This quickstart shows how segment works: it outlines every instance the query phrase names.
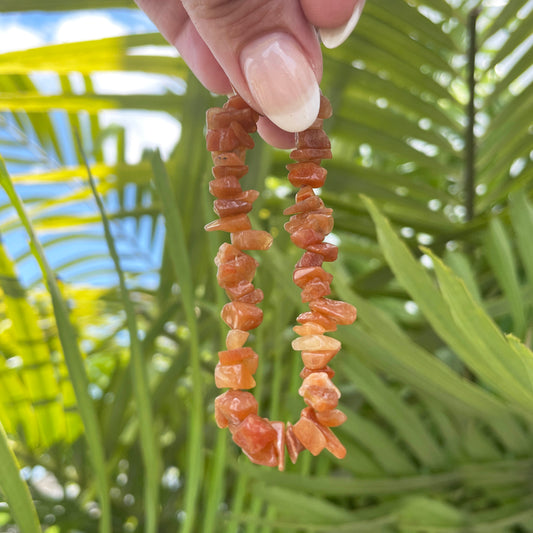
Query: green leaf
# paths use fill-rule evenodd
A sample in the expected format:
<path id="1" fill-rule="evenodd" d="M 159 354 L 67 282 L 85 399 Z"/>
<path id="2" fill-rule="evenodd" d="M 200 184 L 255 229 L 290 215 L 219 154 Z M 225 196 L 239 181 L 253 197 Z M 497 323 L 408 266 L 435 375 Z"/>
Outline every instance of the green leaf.
<path id="1" fill-rule="evenodd" d="M 348 416 L 347 420 L 339 430 L 343 434 L 349 435 L 355 441 L 360 443 L 383 469 L 387 473 L 395 475 L 403 475 L 416 472 L 415 466 L 410 458 L 396 443 L 392 441 L 389 434 L 376 423 L 362 416 L 351 410 L 346 405 L 341 405 L 341 410 Z"/>
<path id="2" fill-rule="evenodd" d="M 459 530 L 466 525 L 465 514 L 452 505 L 423 496 L 407 498 L 403 504 L 398 514 L 398 520 L 401 531 L 415 531 L 419 528 L 427 529 L 441 526 L 455 527 Z"/>
<path id="3" fill-rule="evenodd" d="M 509 213 L 514 231 L 516 235 L 516 243 L 521 260 L 525 270 L 529 286 L 533 288 L 533 250 L 530 239 L 533 232 L 533 209 L 527 199 L 523 191 L 512 193 L 509 197 Z"/>
<path id="4" fill-rule="evenodd" d="M 180 286 L 187 323 L 190 333 L 190 352 L 189 359 L 192 372 L 193 388 L 188 439 L 188 467 L 189 477 L 186 490 L 185 509 L 186 517 L 184 532 L 193 531 L 197 517 L 197 501 L 204 467 L 203 462 L 203 438 L 202 434 L 203 416 L 203 383 L 200 367 L 199 340 L 195 307 L 191 269 L 189 262 L 182 217 L 177 204 L 174 200 L 174 196 L 165 167 L 157 151 L 152 158 L 155 184 L 161 200 L 166 222 L 167 238 L 166 240 L 176 278 Z"/>
<path id="5" fill-rule="evenodd" d="M 53 272 L 48 263 L 36 234 L 20 199 L 13 186 L 12 182 L 2 159 L 0 157 L 0 184 L 4 189 L 16 210 L 28 234 L 34 255 L 38 262 L 50 293 L 59 336 L 71 379 L 75 390 L 78 407 L 85 429 L 85 436 L 88 444 L 95 475 L 97 482 L 102 514 L 100 524 L 100 533 L 111 533 L 111 515 L 108 482 L 101 434 L 93 404 L 88 392 L 89 385 L 75 331 L 69 319 L 69 312 L 65 301 L 61 293 Z"/>
<path id="6" fill-rule="evenodd" d="M 450 271 L 439 258 L 432 255 L 434 262 L 436 274 L 444 297 L 449 306 L 456 323 L 463 333 L 472 335 L 478 356 L 482 357 L 485 361 L 491 360 L 501 369 L 500 378 L 502 382 L 499 387 L 501 392 L 526 408 L 533 400 L 533 389 L 529 380 L 527 370 L 523 363 L 517 359 L 509 345 L 500 331 L 490 318 L 466 290 L 464 284 L 456 277 Z"/>
<path id="7" fill-rule="evenodd" d="M 440 260 L 428 251 L 434 262 L 441 292 L 439 293 L 424 267 L 414 259 L 405 246 L 394 233 L 388 222 L 369 199 L 363 199 L 377 227 L 378 237 L 390 267 L 411 295 L 440 337 L 481 377 L 503 396 L 529 413 L 533 397 L 529 383 L 525 381 L 523 365 L 511 355 L 509 348 L 502 335 L 486 314 L 469 294 L 459 280 L 453 276 Z"/>
<path id="8" fill-rule="evenodd" d="M 39 533 L 41 530 L 38 516 L 29 491 L 28 487 L 21 478 L 16 459 L 10 447 L 7 436 L 1 423 L 0 424 L 0 487 L 7 501 L 11 513 L 16 523 L 20 529 L 21 533 Z"/>
<path id="9" fill-rule="evenodd" d="M 444 258 L 445 263 L 453 270 L 455 274 L 463 280 L 468 290 L 478 303 L 482 304 L 482 298 L 478 282 L 476 279 L 476 274 L 470 263 L 466 254 L 458 250 L 447 251 Z"/>
<path id="10" fill-rule="evenodd" d="M 521 289 L 517 273 L 517 267 L 513 252 L 510 245 L 510 239 L 501 221 L 497 218 L 493 218 L 490 222 L 487 238 L 487 258 L 505 295 L 511 306 L 511 313 L 513 320 L 513 330 L 518 337 L 523 336 L 526 323 L 525 308 L 525 304 L 522 297 L 523 293 Z"/>

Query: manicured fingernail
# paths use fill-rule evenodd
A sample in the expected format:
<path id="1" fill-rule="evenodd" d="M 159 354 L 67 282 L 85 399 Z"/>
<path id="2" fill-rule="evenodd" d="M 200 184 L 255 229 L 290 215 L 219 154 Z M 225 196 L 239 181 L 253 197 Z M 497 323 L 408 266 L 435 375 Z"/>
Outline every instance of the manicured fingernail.
<path id="1" fill-rule="evenodd" d="M 342 44 L 349 36 L 357 24 L 363 9 L 366 0 L 356 0 L 356 2 L 353 13 L 347 23 L 342 26 L 335 28 L 320 28 L 319 33 L 321 40 L 325 47 L 332 49 Z"/>
<path id="2" fill-rule="evenodd" d="M 241 66 L 252 95 L 263 112 L 272 122 L 285 131 L 294 132 L 305 130 L 313 123 L 317 116 L 320 104 L 320 91 L 314 72 L 300 47 L 292 37 L 283 33 L 273 33 L 259 38 L 246 46 L 241 53 Z"/>

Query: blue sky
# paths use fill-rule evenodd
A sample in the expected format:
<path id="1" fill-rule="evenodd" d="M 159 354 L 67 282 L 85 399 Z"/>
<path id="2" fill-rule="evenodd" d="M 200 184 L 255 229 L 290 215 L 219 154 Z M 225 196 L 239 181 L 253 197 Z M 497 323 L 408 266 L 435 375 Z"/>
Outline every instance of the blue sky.
<path id="1" fill-rule="evenodd" d="M 87 40 L 137 33 L 158 31 L 150 20 L 139 9 L 116 9 L 114 10 L 89 10 L 70 12 L 48 13 L 37 12 L 0 14 L 0 53 L 45 45 Z M 158 148 L 166 156 L 179 138 L 179 123 L 165 113 L 149 112 L 107 110 L 100 113 L 101 126 L 105 127 L 114 124 L 124 126 L 128 131 L 126 161 L 132 163 L 136 162 L 144 147 Z M 96 92 L 108 94 L 162 93 L 167 91 L 180 92 L 181 88 L 178 80 L 167 77 L 140 73 L 99 72 L 92 77 Z M 43 92 L 50 94 L 61 93 L 56 77 L 39 74 L 33 78 Z M 160 46 L 157 53 L 177 56 L 177 52 L 170 46 L 165 49 Z"/>
<path id="2" fill-rule="evenodd" d="M 0 30 L 3 37 L 0 41 L 0 52 L 24 49 L 50 43 L 70 42 L 131 33 L 140 33 L 150 31 L 157 31 L 154 25 L 140 10 L 132 9 L 116 9 L 114 10 L 90 10 L 70 12 L 54 12 L 46 13 L 42 12 L 8 13 L 0 14 Z"/>
<path id="3" fill-rule="evenodd" d="M 103 38 L 128 34 L 158 31 L 143 13 L 133 9 L 49 13 L 36 12 L 0 14 L 0 53 L 54 44 Z M 99 115 L 101 127 L 120 125 L 126 129 L 126 159 L 128 163 L 137 163 L 144 148 L 158 148 L 166 157 L 179 138 L 180 126 L 176 119 L 163 112 L 143 112 L 132 110 L 104 110 Z M 93 74 L 94 91 L 109 94 L 160 93 L 171 91 L 179 93 L 184 89 L 179 80 L 168 77 L 139 73 L 102 72 Z M 119 237 L 119 246 L 126 256 L 131 257 L 123 265 L 133 270 L 152 270 L 158 266 L 153 261 L 160 256 L 160 251 L 148 248 L 150 233 L 149 228 L 136 229 L 132 222 L 127 220 L 114 224 L 114 231 Z M 24 232 L 17 230 L 5 232 L 5 223 L 13 213 L 9 213 L 0 219 L 0 233 L 11 254 L 16 257 L 28 249 Z M 58 265 L 76 255 L 80 245 L 63 246 L 49 248 L 49 258 L 53 265 Z M 52 94 L 61 92 L 57 78 L 52 75 L 42 73 L 32 78 L 43 92 Z M 32 258 L 21 261 L 19 274 L 24 284 L 31 284 L 40 277 Z M 91 275 L 92 270 L 97 271 L 99 264 L 89 265 L 88 275 L 83 275 L 83 268 L 67 270 L 66 276 L 80 274 L 87 281 L 101 285 L 109 283 L 111 278 L 99 274 Z M 105 245 L 100 237 L 84 244 L 94 253 L 106 253 Z M 24 188 L 23 195 L 40 194 L 44 188 L 51 194 L 50 185 L 36 185 Z M 29 173 L 37 167 L 7 163 L 12 173 Z M 53 194 L 60 195 L 79 187 L 79 183 L 74 182 L 54 188 Z M 110 138 L 109 143 L 104 143 L 104 153 L 108 162 L 114 163 L 113 142 Z M 158 47 L 158 54 L 177 56 L 177 52 L 170 47 Z M 53 161 L 46 160 L 38 165 L 39 170 L 57 168 Z M 93 202 L 87 202 L 86 206 L 80 205 L 81 212 L 94 212 Z M 163 234 L 159 229 L 155 247 L 160 248 Z M 0 136 L 8 135 L 0 123 Z M 56 113 L 55 120 L 64 120 L 60 113 Z M 41 235 L 44 240 L 55 235 Z M 105 263 L 109 266 L 109 262 L 100 261 L 100 267 Z M 108 204 L 108 209 L 112 211 L 113 205 Z M 95 234 L 102 234 L 99 227 Z"/>

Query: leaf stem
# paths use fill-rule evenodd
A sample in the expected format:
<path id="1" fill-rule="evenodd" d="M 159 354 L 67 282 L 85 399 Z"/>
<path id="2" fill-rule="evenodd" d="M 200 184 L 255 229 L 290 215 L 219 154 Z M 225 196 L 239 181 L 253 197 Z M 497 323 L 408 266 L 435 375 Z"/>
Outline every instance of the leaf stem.
<path id="1" fill-rule="evenodd" d="M 467 28 L 468 38 L 468 84 L 469 100 L 467 106 L 467 123 L 465 135 L 465 173 L 464 186 L 466 217 L 467 222 L 471 221 L 474 216 L 475 174 L 475 138 L 474 131 L 476 110 L 475 109 L 475 93 L 476 87 L 475 74 L 476 44 L 476 22 L 481 8 L 477 7 L 469 11 Z"/>
<path id="2" fill-rule="evenodd" d="M 127 325 L 130 341 L 130 365 L 132 385 L 139 421 L 139 429 L 144 467 L 145 522 L 144 526 L 147 533 L 156 533 L 158 525 L 159 499 L 159 483 L 161 467 L 161 459 L 159 453 L 153 415 L 144 353 L 139 337 L 135 312 L 126 283 L 125 275 L 120 263 L 120 260 L 111 230 L 110 222 L 90 168 L 89 163 L 83 150 L 78 132 L 75 130 L 78 149 L 86 167 L 90 187 L 102 219 L 105 238 L 119 281 L 120 294 L 127 319 Z"/>
<path id="3" fill-rule="evenodd" d="M 198 502 L 204 471 L 204 448 L 203 425 L 204 421 L 203 402 L 203 387 L 199 347 L 200 343 L 195 307 L 195 301 L 192 272 L 188 252 L 182 215 L 175 200 L 175 195 L 172 190 L 167 172 L 159 152 L 155 152 L 152 158 L 152 163 L 155 185 L 162 203 L 162 210 L 165 218 L 167 234 L 166 240 L 176 279 L 179 283 L 186 320 L 190 333 L 190 364 L 192 383 L 189 430 L 188 437 L 188 477 L 184 500 L 185 521 L 181 533 L 191 533 L 195 530 L 195 526 L 199 513 Z"/>

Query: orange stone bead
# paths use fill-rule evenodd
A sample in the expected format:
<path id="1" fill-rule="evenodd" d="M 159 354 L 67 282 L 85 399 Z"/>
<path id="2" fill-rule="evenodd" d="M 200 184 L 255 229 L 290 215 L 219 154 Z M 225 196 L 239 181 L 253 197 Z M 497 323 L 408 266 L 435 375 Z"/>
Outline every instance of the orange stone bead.
<path id="1" fill-rule="evenodd" d="M 318 159 L 332 159 L 332 154 L 331 149 L 304 148 L 293 150 L 290 154 L 290 158 L 294 160 L 301 161 L 306 161 Z"/>
<path id="2" fill-rule="evenodd" d="M 340 392 L 330 379 L 325 372 L 320 373 L 314 373 L 306 378 L 303 382 L 299 390 L 299 394 L 302 396 L 304 395 L 307 388 L 314 386 L 321 387 L 325 389 L 333 390 L 338 398 L 340 398 L 341 394 Z"/>
<path id="3" fill-rule="evenodd" d="M 326 445 L 325 446 L 333 455 L 339 459 L 343 459 L 346 454 L 346 450 L 339 440 L 334 434 L 329 427 L 325 427 L 319 423 L 316 417 L 316 413 L 310 408 L 305 408 L 301 413 L 302 418 L 305 418 L 316 424 L 316 425 L 319 430 L 323 435 L 326 441 Z"/>
<path id="4" fill-rule="evenodd" d="M 338 398 L 333 389 L 325 389 L 318 386 L 308 386 L 303 396 L 305 403 L 313 409 L 318 412 L 331 410 L 336 408 L 338 404 Z"/>
<path id="5" fill-rule="evenodd" d="M 341 395 L 339 390 L 333 384 L 325 372 L 315 372 L 306 377 L 302 385 L 299 390 L 299 394 L 303 397 L 306 404 L 310 406 L 313 410 L 318 412 L 330 410 L 336 408 L 339 399 Z"/>
<path id="6" fill-rule="evenodd" d="M 331 104 L 327 98 L 323 95 L 321 93 L 320 100 L 320 105 L 318 114 L 318 118 L 323 119 L 327 119 L 331 117 L 332 115 L 332 108 Z"/>
<path id="7" fill-rule="evenodd" d="M 305 449 L 305 448 L 302 444 L 298 439 L 294 433 L 294 427 L 288 421 L 285 434 L 285 439 L 287 450 L 291 461 L 294 465 L 296 463 L 299 453 Z"/>
<path id="8" fill-rule="evenodd" d="M 335 376 L 335 371 L 328 366 L 326 366 L 326 367 L 318 369 L 311 369 L 307 367 L 303 368 L 299 375 L 302 380 L 303 380 L 313 373 L 322 372 L 326 373 L 329 378 L 331 379 Z"/>
<path id="9" fill-rule="evenodd" d="M 319 370 L 327 366 L 331 359 L 338 353 L 334 349 L 329 351 L 302 351 L 301 355 L 304 366 L 312 370 Z"/>
<path id="10" fill-rule="evenodd" d="M 236 329 L 231 329 L 228 333 L 226 337 L 226 346 L 228 350 L 232 350 L 237 348 L 241 348 L 246 342 L 249 336 L 249 332 Z"/>
<path id="11" fill-rule="evenodd" d="M 224 129 L 212 130 L 208 130 L 206 137 L 206 146 L 208 151 L 229 152 L 241 146 L 241 142 L 232 129 L 228 128 L 222 128 Z"/>
<path id="12" fill-rule="evenodd" d="M 248 454 L 256 454 L 269 445 L 275 445 L 277 438 L 277 432 L 266 419 L 254 414 L 249 414 L 233 431 L 233 440 L 238 445 Z"/>
<path id="13" fill-rule="evenodd" d="M 216 117 L 221 115 L 224 113 L 224 109 L 215 107 L 207 110 L 206 115 L 206 122 L 208 130 L 214 129 L 218 129 L 220 128 L 229 126 L 229 122 L 224 126 L 220 124 L 220 119 L 216 119 Z M 230 116 L 227 113 L 226 116 Z M 217 121 L 215 126 L 215 120 Z"/>
<path id="14" fill-rule="evenodd" d="M 251 229 L 251 224 L 249 219 L 246 214 L 237 214 L 239 215 L 225 217 L 225 218 L 216 220 L 204 226 L 205 231 L 225 231 L 230 233 L 235 232 Z"/>
<path id="15" fill-rule="evenodd" d="M 252 257 L 245 255 L 241 257 L 237 257 L 233 260 L 220 265 L 217 272 L 217 278 L 219 285 L 223 288 L 233 287 L 243 281 L 250 282 L 254 277 L 257 266 L 257 262 Z"/>
<path id="16" fill-rule="evenodd" d="M 242 177 L 248 173 L 249 167 L 241 162 L 237 165 L 233 166 L 216 166 L 212 168 L 212 173 L 215 178 L 220 178 L 232 176 L 238 179 L 242 178 Z"/>
<path id="17" fill-rule="evenodd" d="M 297 215 L 293 215 L 284 225 L 285 229 L 288 233 L 292 233 L 297 230 L 306 227 L 316 229 L 320 231 L 321 227 L 324 223 L 331 224 L 332 214 L 333 210 L 325 207 L 324 208 L 304 213 L 298 213 Z M 318 224 L 321 220 L 322 224 Z"/>
<path id="18" fill-rule="evenodd" d="M 329 282 L 323 281 L 317 278 L 308 282 L 303 290 L 301 294 L 301 298 L 302 302 L 309 302 L 328 295 L 331 293 L 331 290 Z"/>
<path id="19" fill-rule="evenodd" d="M 310 214 L 306 213 L 304 214 L 300 214 L 292 216 L 284 225 L 284 229 L 290 234 L 291 234 L 301 229 L 307 228 L 307 219 Z"/>
<path id="20" fill-rule="evenodd" d="M 291 234 L 290 238 L 293 243 L 299 248 L 306 249 L 309 245 L 318 243 L 322 241 L 325 235 L 322 234 L 313 229 L 309 228 L 303 228 L 298 230 Z"/>
<path id="21" fill-rule="evenodd" d="M 257 115 L 251 108 L 247 107 L 248 108 L 236 109 L 232 109 L 212 108 L 207 111 L 206 120 L 208 129 L 213 130 L 225 128 L 229 127 L 233 121 L 239 122 L 246 132 L 250 133 L 255 132 L 257 128 L 256 123 L 257 119 Z"/>
<path id="22" fill-rule="evenodd" d="M 249 450 L 243 450 L 245 453 L 253 463 L 268 466 L 278 466 L 279 471 L 283 471 L 285 467 L 285 428 L 283 422 L 275 421 L 268 421 L 270 425 L 276 432 L 276 440 L 268 443 L 265 447 L 258 451 L 252 452 Z"/>
<path id="23" fill-rule="evenodd" d="M 307 248 L 308 252 L 312 252 L 321 255 L 326 262 L 332 262 L 336 260 L 338 255 L 338 246 L 328 243 L 320 243 L 311 245 Z"/>
<path id="24" fill-rule="evenodd" d="M 278 466 L 278 460 L 277 447 L 275 442 L 269 444 L 264 448 L 258 452 L 252 453 L 243 448 L 243 451 L 252 463 L 264 466 L 273 467 Z"/>
<path id="25" fill-rule="evenodd" d="M 284 471 L 285 467 L 285 423 L 278 421 L 269 422 L 277 434 L 277 437 L 275 445 L 278 462 L 278 471 Z"/>
<path id="26" fill-rule="evenodd" d="M 238 153 L 234 152 L 213 152 L 212 155 L 213 162 L 215 166 L 235 166 L 242 165 L 244 161 L 244 154 L 242 151 Z"/>
<path id="27" fill-rule="evenodd" d="M 301 314 L 297 316 L 297 322 L 304 324 L 308 322 L 316 323 L 322 326 L 324 330 L 328 332 L 337 330 L 336 322 L 330 318 L 325 316 L 320 313 L 312 312 L 308 311 Z"/>
<path id="28" fill-rule="evenodd" d="M 318 188 L 323 186 L 326 180 L 327 170 L 314 163 L 308 162 L 304 162 L 300 163 L 295 163 L 287 165 L 287 169 L 289 170 L 288 179 L 293 186 L 298 187 L 309 186 L 313 188 Z"/>
<path id="29" fill-rule="evenodd" d="M 321 149 L 330 149 L 331 145 L 330 141 L 327 135 L 323 130 L 317 129 L 308 129 L 303 131 L 296 134 L 296 145 L 298 149 L 312 148 Z"/>
<path id="30" fill-rule="evenodd" d="M 225 263 L 232 261 L 237 258 L 250 257 L 236 247 L 228 243 L 224 243 L 220 246 L 214 261 L 217 267 Z"/>
<path id="31" fill-rule="evenodd" d="M 298 213 L 304 213 L 317 210 L 323 208 L 324 204 L 320 197 L 316 196 L 312 196 L 302 201 L 292 205 L 284 210 L 283 213 L 285 215 L 290 215 Z"/>
<path id="32" fill-rule="evenodd" d="M 215 419 L 219 428 L 236 425 L 240 423 L 250 414 L 257 414 L 258 406 L 257 401 L 251 393 L 245 391 L 235 390 L 230 390 L 218 396 L 215 400 Z"/>
<path id="33" fill-rule="evenodd" d="M 343 412 L 338 409 L 333 409 L 328 411 L 318 412 L 315 413 L 317 420 L 321 425 L 328 427 L 336 427 L 341 425 L 347 420 L 347 416 Z"/>
<path id="34" fill-rule="evenodd" d="M 315 253 L 306 251 L 302 256 L 295 266 L 295 268 L 312 267 L 321 266 L 324 260 L 322 255 Z"/>
<path id="35" fill-rule="evenodd" d="M 252 203 L 256 201 L 260 194 L 257 190 L 250 189 L 239 193 L 239 195 L 235 197 L 235 200 L 240 200 Z"/>
<path id="36" fill-rule="evenodd" d="M 221 365 L 226 366 L 238 364 L 242 364 L 247 367 L 249 371 L 253 374 L 256 372 L 258 365 L 258 354 L 251 348 L 245 347 L 218 352 L 219 360 Z"/>
<path id="37" fill-rule="evenodd" d="M 309 450 L 312 455 L 316 456 L 326 447 L 326 439 L 316 423 L 306 418 L 300 418 L 300 420 L 294 425 L 293 430 L 296 437 L 307 450 Z"/>
<path id="38" fill-rule="evenodd" d="M 224 177 L 215 179 L 209 182 L 209 192 L 214 196 L 218 198 L 233 198 L 243 191 L 242 190 L 239 180 L 234 176 L 226 176 Z"/>
<path id="39" fill-rule="evenodd" d="M 222 218 L 228 217 L 236 215 L 243 213 L 247 213 L 251 211 L 253 207 L 252 203 L 248 202 L 244 200 L 228 199 L 217 199 L 214 203 L 214 210 L 217 215 Z"/>
<path id="40" fill-rule="evenodd" d="M 268 232 L 260 230 L 246 230 L 246 231 L 231 233 L 231 241 L 234 246 L 242 250 L 266 250 L 272 245 L 273 239 L 271 235 Z"/>
<path id="41" fill-rule="evenodd" d="M 335 338 L 322 335 L 308 335 L 297 338 L 292 341 L 292 349 L 299 351 L 334 351 L 336 354 L 341 349 L 341 342 Z"/>
<path id="42" fill-rule="evenodd" d="M 248 331 L 257 327 L 261 324 L 263 316 L 262 310 L 251 304 L 236 301 L 224 305 L 221 314 L 223 321 L 232 329 L 238 329 Z"/>
<path id="43" fill-rule="evenodd" d="M 315 267 L 308 267 L 298 268 L 294 270 L 293 275 L 293 281 L 298 287 L 303 288 L 313 279 L 318 279 L 325 282 L 329 283 L 333 280 L 333 276 L 329 273 L 325 271 L 321 266 L 317 266 Z"/>
<path id="44" fill-rule="evenodd" d="M 234 95 L 229 97 L 227 101 L 224 103 L 223 108 L 226 109 L 251 109 L 253 114 L 254 119 L 257 121 L 260 115 L 252 109 L 243 98 L 239 95 Z"/>
<path id="45" fill-rule="evenodd" d="M 256 383 L 247 365 L 243 363 L 231 365 L 223 365 L 218 363 L 215 368 L 215 383 L 217 388 L 248 389 L 255 387 Z"/>
<path id="46" fill-rule="evenodd" d="M 231 130 L 240 144 L 242 146 L 248 149 L 254 149 L 254 142 L 243 126 L 237 121 L 233 121 L 230 125 Z"/>
<path id="47" fill-rule="evenodd" d="M 357 314 L 356 308 L 351 304 L 341 301 L 324 298 L 321 298 L 314 301 L 310 302 L 309 306 L 312 311 L 320 313 L 334 320 L 341 325 L 347 325 L 351 324 L 356 320 Z"/>
<path id="48" fill-rule="evenodd" d="M 334 220 L 331 214 L 313 212 L 308 214 L 307 222 L 309 225 L 309 227 L 325 236 L 331 232 L 333 228 L 334 224 Z"/>
<path id="49" fill-rule="evenodd" d="M 335 435 L 330 428 L 319 424 L 319 427 L 326 439 L 326 449 L 334 456 L 339 459 L 344 459 L 346 455 L 346 449 Z"/>
<path id="50" fill-rule="evenodd" d="M 333 217 L 328 213 L 324 213 L 316 211 L 305 213 L 292 216 L 289 221 L 283 226 L 287 232 L 292 234 L 300 230 L 312 230 L 321 236 L 320 243 L 324 237 L 330 233 L 333 228 L 334 222 Z"/>
<path id="51" fill-rule="evenodd" d="M 304 186 L 296 193 L 295 198 L 295 202 L 298 203 L 303 201 L 311 197 L 315 197 L 316 195 L 312 187 L 308 186 Z"/>
<path id="52" fill-rule="evenodd" d="M 225 291 L 229 298 L 234 301 L 240 299 L 246 295 L 252 293 L 255 289 L 253 284 L 248 281 L 244 280 L 234 285 L 225 288 Z"/>
<path id="53" fill-rule="evenodd" d="M 262 290 L 260 289 L 256 289 L 251 292 L 238 298 L 236 301 L 251 304 L 255 304 L 259 303 L 264 299 L 264 295 Z"/>
<path id="54" fill-rule="evenodd" d="M 321 334 L 325 332 L 324 328 L 320 324 L 309 322 L 304 325 L 296 326 L 292 327 L 294 332 L 301 336 L 310 335 L 317 335 Z"/>

